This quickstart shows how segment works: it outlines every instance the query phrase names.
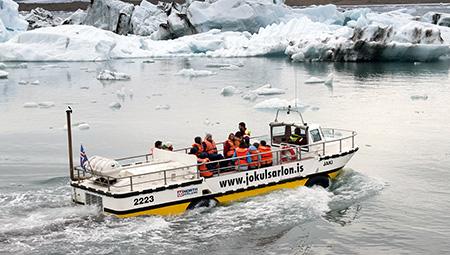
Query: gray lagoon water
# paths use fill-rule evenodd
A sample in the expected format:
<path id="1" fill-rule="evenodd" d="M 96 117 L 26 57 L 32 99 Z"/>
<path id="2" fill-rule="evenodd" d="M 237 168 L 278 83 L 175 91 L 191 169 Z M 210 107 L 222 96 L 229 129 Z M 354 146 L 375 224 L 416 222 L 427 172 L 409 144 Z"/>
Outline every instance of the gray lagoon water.
<path id="1" fill-rule="evenodd" d="M 450 253 L 450 139 L 450 103 L 449 60 L 430 63 L 291 63 L 282 58 L 216 59 L 210 58 L 155 59 L 155 63 L 145 63 L 141 60 L 117 60 L 108 62 L 68 63 L 28 63 L 27 69 L 7 69 L 10 78 L 0 81 L 0 254 L 446 254 Z M 330 190 L 303 188 L 280 191 L 204 211 L 192 211 L 180 216 L 166 217 L 153 216 L 122 219 L 100 215 L 93 207 L 74 205 L 71 201 L 71 189 L 69 185 L 65 126 L 65 108 L 70 104 L 74 110 L 73 121 L 89 123 L 90 130 L 74 130 L 75 160 L 79 144 L 83 144 L 88 155 L 101 155 L 113 158 L 147 152 L 155 140 L 171 141 L 178 148 L 191 144 L 193 137 L 210 131 L 218 142 L 226 139 L 227 133 L 236 131 L 238 122 L 245 121 L 254 134 L 267 134 L 269 122 L 275 118 L 275 110 L 255 110 L 254 104 L 270 98 L 295 99 L 295 80 L 305 120 L 325 126 L 358 130 L 357 141 L 360 149 Z M 224 86 L 234 86 L 244 92 L 268 83 L 286 90 L 286 94 L 259 98 L 254 102 L 243 100 L 240 94 L 227 97 L 219 95 Z M 95 77 L 103 68 L 131 74 L 131 81 L 100 82 Z M 184 67 L 214 71 L 216 75 L 192 78 L 174 75 Z M 303 83 L 312 76 L 324 78 L 330 73 L 334 74 L 333 86 Z M 243 66 L 236 70 L 224 70 L 205 67 L 213 63 L 239 63 Z M 24 103 L 50 101 L 56 105 L 49 108 L 23 108 Z M 117 97 L 115 92 L 122 89 L 130 95 L 123 100 Z M 39 79 L 39 85 L 18 85 L 19 81 L 31 82 Z M 118 101 L 123 107 L 113 111 L 108 105 Z M 156 109 L 161 105 L 170 105 L 169 109 Z"/>

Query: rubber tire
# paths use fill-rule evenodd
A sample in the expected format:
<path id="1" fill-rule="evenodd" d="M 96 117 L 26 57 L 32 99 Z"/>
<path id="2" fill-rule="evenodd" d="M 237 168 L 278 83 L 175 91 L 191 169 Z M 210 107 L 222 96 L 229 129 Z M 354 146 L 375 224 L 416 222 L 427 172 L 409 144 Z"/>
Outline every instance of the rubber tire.
<path id="1" fill-rule="evenodd" d="M 319 176 L 314 176 L 308 179 L 308 180 L 305 184 L 305 186 L 310 187 L 316 186 L 314 185 L 320 186 L 324 188 L 328 188 L 330 185 L 330 178 L 327 176 L 321 175 L 317 175 Z"/>
<path id="2" fill-rule="evenodd" d="M 200 199 L 202 200 L 198 200 L 191 202 L 187 208 L 187 210 L 191 210 L 199 208 L 210 208 L 215 207 L 218 203 L 218 201 L 214 199 Z"/>

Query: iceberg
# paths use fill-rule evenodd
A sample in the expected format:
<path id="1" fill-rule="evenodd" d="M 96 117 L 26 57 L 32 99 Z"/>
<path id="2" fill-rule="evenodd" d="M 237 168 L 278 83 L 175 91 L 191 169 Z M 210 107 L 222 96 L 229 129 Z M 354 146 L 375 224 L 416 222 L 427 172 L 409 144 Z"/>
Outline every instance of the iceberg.
<path id="1" fill-rule="evenodd" d="M 186 5 L 171 4 L 153 5 L 144 1 L 137 7 L 117 3 L 118 1 L 94 0 L 98 5 L 115 7 L 107 13 L 103 10 L 91 8 L 92 13 L 100 12 L 97 26 L 120 33 L 119 34 L 85 25 L 68 25 L 42 28 L 20 33 L 10 40 L 0 45 L 0 61 L 97 61 L 126 58 L 144 58 L 186 56 L 219 57 L 285 56 L 294 61 L 431 61 L 450 54 L 450 28 L 422 21 L 408 13 L 401 11 L 382 13 L 373 12 L 368 9 L 358 9 L 342 12 L 333 5 L 320 6 L 301 9 L 293 9 L 283 4 L 265 0 L 260 2 L 247 0 L 222 0 L 203 2 L 190 2 Z M 123 35 L 134 29 L 149 36 Z M 227 26 L 237 20 L 245 22 L 228 31 Z M 154 12 L 159 13 L 161 19 L 157 21 L 150 21 Z M 159 24 L 156 32 L 153 25 L 162 21 L 164 15 L 168 15 L 166 22 Z M 217 68 L 235 70 L 236 66 L 229 65 Z M 121 11 L 131 9 L 135 11 L 120 15 Z M 275 15 L 261 17 L 261 13 L 271 13 Z M 252 23 L 257 29 L 245 27 Z M 154 40 L 162 38 L 177 38 L 169 40 Z M 212 15 L 217 15 L 217 19 L 213 21 Z M 248 14 L 242 10 L 253 11 Z M 198 20 L 191 24 L 191 19 Z"/>
<path id="2" fill-rule="evenodd" d="M 131 17 L 131 30 L 133 34 L 145 36 L 151 36 L 154 32 L 158 31 L 160 24 L 163 24 L 167 22 L 167 15 L 161 6 L 154 5 L 146 0 L 143 0 L 139 5 L 135 7 Z"/>
<path id="3" fill-rule="evenodd" d="M 6 41 L 18 33 L 26 31 L 28 27 L 27 21 L 19 14 L 18 9 L 18 4 L 11 0 L 0 0 L 0 42 Z"/>
<path id="4" fill-rule="evenodd" d="M 134 4 L 127 3 L 117 0 L 94 0 L 88 9 L 84 18 L 83 24 L 90 25 L 103 29 L 115 32 L 115 33 L 123 35 L 127 35 L 130 30 L 130 24 L 131 18 L 134 8 Z"/>
<path id="5" fill-rule="evenodd" d="M 31 12 L 25 16 L 25 20 L 29 23 L 28 28 L 30 30 L 42 27 L 55 26 L 60 25 L 62 21 L 62 19 L 58 17 L 54 17 L 52 13 L 42 8 L 38 7 L 38 8 L 31 10 Z"/>

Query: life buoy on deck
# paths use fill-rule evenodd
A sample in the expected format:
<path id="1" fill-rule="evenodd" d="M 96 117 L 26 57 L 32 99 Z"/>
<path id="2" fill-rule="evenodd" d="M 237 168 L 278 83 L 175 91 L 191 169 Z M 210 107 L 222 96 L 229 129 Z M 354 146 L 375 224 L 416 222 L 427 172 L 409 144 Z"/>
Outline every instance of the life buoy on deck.
<path id="1" fill-rule="evenodd" d="M 295 151 L 292 147 L 288 146 L 282 146 L 281 156 L 281 160 L 282 162 L 286 162 L 293 161 L 297 159 Z"/>

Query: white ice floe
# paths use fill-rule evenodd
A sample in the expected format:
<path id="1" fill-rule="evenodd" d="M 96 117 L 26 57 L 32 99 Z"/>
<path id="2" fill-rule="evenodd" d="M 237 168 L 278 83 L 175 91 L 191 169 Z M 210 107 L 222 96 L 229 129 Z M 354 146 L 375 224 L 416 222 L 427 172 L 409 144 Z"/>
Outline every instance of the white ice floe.
<path id="1" fill-rule="evenodd" d="M 112 110 L 117 110 L 121 108 L 123 106 L 118 102 L 113 102 L 109 104 L 109 108 L 114 109 Z"/>
<path id="2" fill-rule="evenodd" d="M 23 104 L 23 107 L 26 108 L 37 108 L 39 106 L 38 103 L 34 102 L 27 102 Z"/>
<path id="3" fill-rule="evenodd" d="M 17 83 L 20 85 L 26 85 L 30 82 L 23 80 L 21 80 Z"/>
<path id="4" fill-rule="evenodd" d="M 238 70 L 240 67 L 238 65 L 234 65 L 230 64 L 231 65 L 221 67 L 218 69 L 223 70 Z"/>
<path id="5" fill-rule="evenodd" d="M 255 101 L 258 97 L 258 95 L 257 94 L 252 92 L 248 92 L 248 93 L 242 95 L 242 97 L 244 100 Z"/>
<path id="6" fill-rule="evenodd" d="M 155 60 L 151 59 L 147 59 L 147 60 L 142 61 L 142 63 L 147 63 L 145 64 L 150 63 L 155 63 Z"/>
<path id="7" fill-rule="evenodd" d="M 25 20 L 27 21 L 29 25 L 28 27 L 30 30 L 42 27 L 55 26 L 60 25 L 62 21 L 63 20 L 59 17 L 55 17 L 51 12 L 39 7 L 36 7 L 38 8 L 32 10 L 25 16 Z"/>
<path id="8" fill-rule="evenodd" d="M 311 77 L 309 78 L 305 81 L 303 82 L 306 84 L 324 83 L 326 81 L 317 77 Z"/>
<path id="9" fill-rule="evenodd" d="M 295 108 L 295 100 L 289 100 L 277 98 L 271 98 L 258 103 L 253 107 L 256 109 L 272 109 L 287 108 L 288 106 L 292 106 L 290 107 Z M 298 102 L 300 101 L 297 100 L 297 108 L 303 108 L 306 106 L 304 106 Z"/>
<path id="10" fill-rule="evenodd" d="M 34 85 L 39 85 L 40 83 L 40 81 L 38 80 L 34 80 L 36 81 L 33 81 L 29 84 Z"/>
<path id="11" fill-rule="evenodd" d="M 428 98 L 428 96 L 426 95 L 414 95 L 410 97 L 412 101 L 413 100 L 427 100 Z"/>
<path id="12" fill-rule="evenodd" d="M 9 73 L 5 71 L 0 70 L 0 79 L 4 79 L 8 78 Z"/>
<path id="13" fill-rule="evenodd" d="M 7 67 L 7 65 L 3 63 L 0 63 L 0 69 L 6 69 Z"/>
<path id="14" fill-rule="evenodd" d="M 43 102 L 39 102 L 38 104 L 40 108 L 50 108 L 55 106 L 55 103 L 51 101 L 47 101 Z"/>
<path id="15" fill-rule="evenodd" d="M 266 84 L 250 92 L 254 93 L 252 94 L 261 95 L 273 95 L 284 94 L 285 92 L 285 90 L 277 88 L 273 88 L 271 84 Z"/>
<path id="16" fill-rule="evenodd" d="M 227 86 L 223 88 L 222 89 L 220 93 L 221 95 L 226 96 L 231 96 L 235 94 L 240 93 L 240 90 L 233 86 Z"/>
<path id="17" fill-rule="evenodd" d="M 170 109 L 170 105 L 166 104 L 161 104 L 163 105 L 158 105 L 154 108 L 157 110 L 168 110 Z"/>
<path id="18" fill-rule="evenodd" d="M 187 69 L 183 69 L 176 73 L 176 75 L 177 75 L 189 77 L 194 77 L 209 76 L 214 75 L 217 73 L 207 70 L 201 70 Z"/>
<path id="19" fill-rule="evenodd" d="M 79 130 L 86 130 L 90 129 L 90 125 L 86 123 L 81 123 L 83 124 L 79 124 L 78 127 Z"/>
<path id="20" fill-rule="evenodd" d="M 109 71 L 111 70 L 103 70 L 97 75 L 97 79 L 100 80 L 113 80 L 124 81 L 129 80 L 131 79 L 130 75 L 124 73 Z"/>
<path id="21" fill-rule="evenodd" d="M 87 86 L 80 86 L 80 89 L 85 90 L 87 90 L 91 87 Z"/>
<path id="22" fill-rule="evenodd" d="M 11 0 L 1 0 L 0 3 L 0 42 L 4 42 L 11 38 L 15 35 L 20 33 L 26 31 L 28 27 L 27 21 L 19 14 L 18 9 L 19 5 Z"/>

